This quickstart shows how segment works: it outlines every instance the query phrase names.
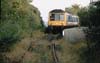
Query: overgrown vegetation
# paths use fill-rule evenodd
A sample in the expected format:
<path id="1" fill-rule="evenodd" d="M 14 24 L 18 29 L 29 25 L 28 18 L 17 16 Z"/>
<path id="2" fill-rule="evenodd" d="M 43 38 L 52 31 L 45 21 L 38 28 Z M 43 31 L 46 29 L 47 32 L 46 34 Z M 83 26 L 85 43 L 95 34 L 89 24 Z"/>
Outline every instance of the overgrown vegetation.
<path id="1" fill-rule="evenodd" d="M 83 26 L 88 26 L 89 22 L 87 18 L 88 18 L 88 8 L 84 7 L 82 9 L 81 7 L 78 13 L 78 15 L 80 19 L 80 25 Z"/>
<path id="2" fill-rule="evenodd" d="M 99 25 L 100 17 L 100 1 L 95 2 L 91 3 L 88 9 L 81 10 L 79 13 L 81 23 L 83 26 L 87 26 L 89 28 L 84 32 L 86 32 L 86 36 L 87 40 L 88 49 L 89 50 L 85 51 L 85 56 L 86 62 L 84 63 L 100 63 L 100 59 L 99 61 L 100 57 L 100 54 L 99 56 L 100 52 L 100 23 Z"/>
<path id="3" fill-rule="evenodd" d="M 72 8 L 66 8 L 66 11 L 71 13 L 74 14 L 78 15 L 80 19 L 80 25 L 88 28 L 89 29 L 85 30 L 86 36 L 87 43 L 86 41 L 88 47 L 87 48 L 87 49 L 82 48 L 84 49 L 81 51 L 83 51 L 82 55 L 81 59 L 82 58 L 84 62 L 82 63 L 100 63 L 100 59 L 99 61 L 100 57 L 100 49 L 99 51 L 100 47 L 100 23 L 99 25 L 100 17 L 100 1 L 98 0 L 98 1 L 90 3 L 91 4 L 87 7 L 81 7 L 81 8 L 77 5 L 73 5 Z"/>
<path id="4" fill-rule="evenodd" d="M 41 40 L 38 38 L 40 37 L 41 37 L 43 33 L 39 32 L 41 33 L 40 35 L 38 31 L 35 31 L 38 34 L 34 33 L 32 33 L 33 31 L 38 29 L 43 29 L 41 24 L 42 22 L 42 18 L 40 17 L 40 13 L 37 8 L 29 4 L 30 1 L 33 1 L 31 0 L 2 0 L 1 3 L 1 7 L 0 24 L 0 63 L 10 63 L 10 60 L 13 63 L 14 60 L 16 63 L 17 59 L 19 61 L 21 56 L 19 56 L 24 54 L 22 53 L 26 53 L 26 55 L 24 59 L 23 58 L 23 63 L 28 62 L 33 63 L 31 62 L 38 63 L 44 62 L 50 63 L 48 62 L 52 63 L 52 58 L 50 53 L 51 53 L 47 48 L 47 41 L 42 39 Z M 78 45 L 73 45 L 69 44 L 62 40 L 60 41 L 59 46 L 57 46 L 58 53 L 60 57 L 59 59 L 60 59 L 62 63 L 66 63 L 66 62 L 70 63 L 74 62 L 73 63 L 77 62 L 78 63 L 100 63 L 100 38 L 100 23 L 99 25 L 100 17 L 100 1 L 98 1 L 93 3 L 87 8 L 81 8 L 80 10 L 79 6 L 76 5 L 72 6 L 71 10 L 73 10 L 70 12 L 73 12 L 72 14 L 78 14 L 80 18 L 81 25 L 84 26 L 88 27 L 87 31 L 86 29 L 86 34 L 87 42 L 86 42 L 88 46 L 86 49 L 86 45 L 78 43 Z M 34 34 L 34 40 L 32 40 L 32 42 L 35 42 L 37 44 L 37 42 L 40 43 L 40 45 L 39 45 L 32 44 L 33 46 L 31 51 L 27 51 L 27 48 L 30 43 L 32 38 L 31 39 L 28 37 L 32 37 L 32 35 Z M 10 51 L 10 49 L 8 49 L 12 46 L 14 50 Z M 38 37 L 36 37 L 35 34 L 38 35 L 40 36 Z M 71 9 L 67 10 L 65 11 L 71 11 L 69 10 Z M 16 44 L 14 47 L 13 45 L 16 43 Z M 42 42 L 42 46 L 41 46 L 41 42 Z M 6 55 L 5 53 L 6 51 Z M 34 58 L 35 56 L 35 60 Z M 81 56 L 81 60 L 80 58 Z M 67 61 L 66 59 L 67 57 Z M 20 42 L 22 43 L 19 43 Z M 27 60 L 28 59 L 30 60 Z M 74 12 L 75 11 L 75 13 Z"/>
<path id="5" fill-rule="evenodd" d="M 5 56 L 4 57 L 4 52 L 8 52 L 10 51 L 10 47 L 14 44 L 18 42 L 21 42 L 19 41 L 26 37 L 33 37 L 31 36 L 33 31 L 39 29 L 43 28 L 42 27 L 41 23 L 42 19 L 40 16 L 40 14 L 39 10 L 35 7 L 29 4 L 30 3 L 28 2 L 32 0 L 3 0 L 1 2 L 0 0 L 1 5 L 1 9 L 0 22 L 0 60 L 1 58 L 0 63 L 2 63 L 6 60 L 4 60 Z"/>

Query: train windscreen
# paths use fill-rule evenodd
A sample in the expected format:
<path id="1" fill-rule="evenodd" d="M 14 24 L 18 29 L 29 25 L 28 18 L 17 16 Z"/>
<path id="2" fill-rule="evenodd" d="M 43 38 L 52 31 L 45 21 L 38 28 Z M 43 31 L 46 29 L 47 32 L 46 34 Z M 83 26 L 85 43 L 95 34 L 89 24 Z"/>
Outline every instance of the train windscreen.
<path id="1" fill-rule="evenodd" d="M 63 21 L 64 19 L 64 14 L 56 13 L 55 14 L 51 14 L 50 19 L 52 21 Z"/>

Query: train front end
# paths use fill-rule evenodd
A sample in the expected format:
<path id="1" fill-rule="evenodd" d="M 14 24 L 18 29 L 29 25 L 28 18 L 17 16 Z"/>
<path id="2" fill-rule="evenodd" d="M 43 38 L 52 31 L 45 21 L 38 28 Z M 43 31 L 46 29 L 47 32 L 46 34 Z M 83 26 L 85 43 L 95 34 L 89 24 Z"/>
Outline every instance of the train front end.
<path id="1" fill-rule="evenodd" d="M 62 31 L 66 25 L 66 18 L 65 11 L 64 11 L 60 9 L 56 9 L 49 12 L 48 24 L 48 28 L 51 29 L 49 30 L 55 33 L 62 33 Z"/>
<path id="2" fill-rule="evenodd" d="M 48 26 L 55 27 L 66 26 L 66 24 L 65 21 L 66 23 L 65 19 L 66 21 L 65 16 L 65 12 L 62 10 L 53 10 L 49 12 L 49 13 Z"/>

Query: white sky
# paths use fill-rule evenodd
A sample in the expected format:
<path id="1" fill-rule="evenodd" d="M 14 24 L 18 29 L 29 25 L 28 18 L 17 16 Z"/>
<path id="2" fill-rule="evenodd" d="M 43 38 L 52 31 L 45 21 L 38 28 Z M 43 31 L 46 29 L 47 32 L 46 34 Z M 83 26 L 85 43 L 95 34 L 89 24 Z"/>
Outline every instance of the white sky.
<path id="1" fill-rule="evenodd" d="M 88 6 L 90 1 L 91 0 L 33 0 L 32 4 L 38 8 L 41 13 L 41 16 L 46 23 L 48 20 L 48 12 L 52 10 L 53 9 L 61 9 L 65 10 L 66 7 L 70 7 L 74 4 L 79 4 L 81 6 Z"/>

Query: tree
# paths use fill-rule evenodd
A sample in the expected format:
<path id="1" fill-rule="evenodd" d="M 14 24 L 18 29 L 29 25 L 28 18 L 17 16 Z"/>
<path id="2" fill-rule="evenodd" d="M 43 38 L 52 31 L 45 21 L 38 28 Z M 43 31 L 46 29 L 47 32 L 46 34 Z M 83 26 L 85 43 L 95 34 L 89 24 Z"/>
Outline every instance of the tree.
<path id="1" fill-rule="evenodd" d="M 100 23 L 99 25 L 100 19 L 100 1 L 98 1 L 96 2 L 90 3 L 90 5 L 87 10 L 83 9 L 84 10 L 80 10 L 80 12 L 78 14 L 80 18 L 81 24 L 88 27 L 88 28 L 89 29 L 85 30 L 86 36 L 87 41 L 88 49 L 86 52 L 87 54 L 85 58 L 87 58 L 87 61 L 84 63 L 88 62 L 86 63 L 100 63 L 100 59 L 99 61 L 100 57 L 100 54 L 99 56 L 100 52 Z"/>
<path id="2" fill-rule="evenodd" d="M 35 7 L 29 4 L 30 3 L 26 0 L 9 0 L 11 1 L 7 0 L 2 0 L 1 3 L 1 9 L 0 24 L 0 52 L 4 52 L 8 50 L 5 49 L 9 47 L 7 46 L 11 46 L 13 42 L 14 44 L 15 42 L 23 37 L 26 37 L 26 35 L 30 35 L 30 33 L 40 27 L 41 25 L 40 23 L 42 18 L 40 17 L 40 13 L 38 9 Z M 31 26 L 30 24 L 31 22 Z"/>
<path id="3" fill-rule="evenodd" d="M 89 13 L 89 25 L 88 26 L 90 35 L 89 33 L 90 38 L 89 36 L 89 38 L 91 42 L 100 43 L 100 38 L 99 40 L 100 36 L 100 23 L 99 25 L 100 17 L 100 1 L 96 1 L 98 2 L 95 2 L 91 5 L 90 6 L 88 11 Z"/>
<path id="4" fill-rule="evenodd" d="M 82 26 L 86 26 L 84 27 L 88 26 L 89 22 L 88 9 L 89 8 L 84 7 L 82 9 L 81 7 L 78 13 L 79 18 L 80 22 L 81 27 Z"/>
<path id="5" fill-rule="evenodd" d="M 66 11 L 75 15 L 77 15 L 78 11 L 79 13 L 80 8 L 78 4 L 73 4 L 75 5 L 71 5 L 73 6 L 69 8 L 65 8 L 65 12 Z"/>

